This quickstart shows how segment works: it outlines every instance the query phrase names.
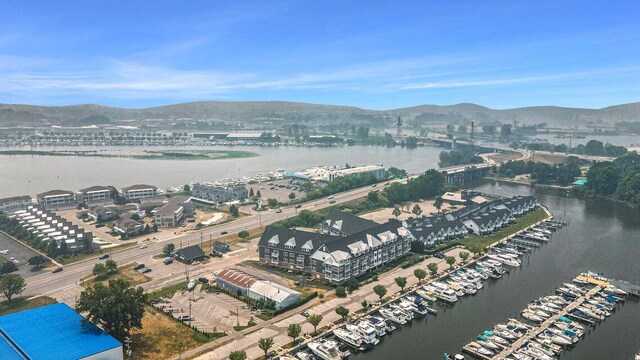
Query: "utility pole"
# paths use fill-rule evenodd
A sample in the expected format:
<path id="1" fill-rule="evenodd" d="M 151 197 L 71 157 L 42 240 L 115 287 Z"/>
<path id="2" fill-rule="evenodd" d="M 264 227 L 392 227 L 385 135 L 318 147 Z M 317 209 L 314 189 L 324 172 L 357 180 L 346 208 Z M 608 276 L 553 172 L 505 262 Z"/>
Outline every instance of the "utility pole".
<path id="1" fill-rule="evenodd" d="M 202 248 L 203 237 L 203 233 L 201 230 L 200 237 L 200 247 Z"/>

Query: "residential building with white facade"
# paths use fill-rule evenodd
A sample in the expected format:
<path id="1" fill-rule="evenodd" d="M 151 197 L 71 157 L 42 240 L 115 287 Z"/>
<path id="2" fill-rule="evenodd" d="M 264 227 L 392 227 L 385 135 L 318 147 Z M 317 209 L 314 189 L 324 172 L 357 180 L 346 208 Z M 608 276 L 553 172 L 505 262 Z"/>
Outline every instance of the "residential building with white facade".
<path id="1" fill-rule="evenodd" d="M 79 190 L 77 194 L 77 198 L 79 203 L 92 204 L 113 202 L 114 189 L 104 186 L 93 186 L 91 187 Z"/>
<path id="2" fill-rule="evenodd" d="M 354 167 L 350 168 L 342 169 L 335 170 L 329 173 L 329 181 L 333 180 L 339 177 L 351 176 L 352 177 L 360 176 L 366 174 L 371 174 L 375 176 L 379 180 L 383 180 L 386 176 L 386 172 L 384 167 L 380 165 L 368 165 L 366 166 Z"/>
<path id="3" fill-rule="evenodd" d="M 154 197 L 157 196 L 157 192 L 158 188 L 156 186 L 150 185 L 141 184 L 138 184 L 123 188 L 122 188 L 121 192 L 123 197 L 128 201 L 135 201 L 144 198 Z"/>
<path id="4" fill-rule="evenodd" d="M 28 205 L 32 205 L 32 200 L 31 196 L 24 195 L 26 196 L 19 196 L 0 199 L 0 211 L 8 214 L 18 210 L 24 210 Z"/>
<path id="5" fill-rule="evenodd" d="M 73 191 L 61 190 L 51 190 L 37 195 L 37 200 L 38 204 L 46 208 L 64 208 L 76 206 L 76 195 Z"/>
<path id="6" fill-rule="evenodd" d="M 191 194 L 196 198 L 220 203 L 239 200 L 239 199 L 248 197 L 249 193 L 245 185 L 238 185 L 225 187 L 207 183 L 194 183 L 191 188 Z"/>

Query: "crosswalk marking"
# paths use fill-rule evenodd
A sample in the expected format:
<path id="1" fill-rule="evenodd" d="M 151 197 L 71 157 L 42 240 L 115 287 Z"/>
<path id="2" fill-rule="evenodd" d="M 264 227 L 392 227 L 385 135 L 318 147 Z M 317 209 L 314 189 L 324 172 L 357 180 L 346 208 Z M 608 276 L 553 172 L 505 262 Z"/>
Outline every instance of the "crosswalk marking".
<path id="1" fill-rule="evenodd" d="M 43 293 L 43 295 L 50 295 L 50 294 L 64 290 L 66 290 L 77 286 L 77 284 L 73 283 L 65 286 L 54 289 Z"/>

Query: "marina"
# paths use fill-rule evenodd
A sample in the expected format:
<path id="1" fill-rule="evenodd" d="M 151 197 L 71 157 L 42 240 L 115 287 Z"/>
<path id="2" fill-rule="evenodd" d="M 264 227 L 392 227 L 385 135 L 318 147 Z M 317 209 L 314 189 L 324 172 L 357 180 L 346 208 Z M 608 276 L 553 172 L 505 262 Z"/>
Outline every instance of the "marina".
<path id="1" fill-rule="evenodd" d="M 314 338 L 306 344 L 302 344 L 290 351 L 288 355 L 307 359 L 310 352 L 320 359 L 343 359 L 352 352 L 369 352 L 387 335 L 400 327 L 410 324 L 413 320 L 436 316 L 438 312 L 437 306 L 446 308 L 458 302 L 461 298 L 474 295 L 484 287 L 483 282 L 499 279 L 511 269 L 521 266 L 522 260 L 534 247 L 512 243 L 510 238 L 493 246 L 488 254 L 462 267 L 455 269 L 432 281 L 409 290 L 403 295 L 378 306 L 345 324 L 336 326 L 331 330 Z M 538 232 L 538 241 L 542 244 L 549 242 L 552 233 L 566 225 L 565 221 L 550 218 L 529 227 L 523 232 Z M 485 349 L 481 344 L 493 347 L 493 351 L 506 349 L 510 343 L 505 340 L 497 343 L 486 340 L 487 336 L 497 340 L 493 335 L 485 334 L 477 342 L 466 348 L 470 350 L 476 346 L 476 353 Z M 330 357 L 319 344 L 327 344 L 336 349 L 349 349 L 349 351 L 338 350 Z M 509 335 L 509 331 L 497 329 L 497 332 Z"/>
<path id="2" fill-rule="evenodd" d="M 581 284 L 586 281 L 585 285 L 564 284 L 555 290 L 559 295 L 549 295 L 533 301 L 521 314 L 524 320 L 509 319 L 509 323 L 496 325 L 492 331 L 486 331 L 473 341 L 463 347 L 463 351 L 479 359 L 534 359 L 549 360 L 558 358 L 567 348 L 574 346 L 585 333 L 585 326 L 594 326 L 609 316 L 628 295 L 625 291 L 609 284 L 608 279 L 588 271 L 575 278 L 574 282 Z M 531 327 L 527 322 L 537 324 Z"/>
<path id="3" fill-rule="evenodd" d="M 398 352 L 412 354 L 406 359 L 442 359 L 444 353 L 459 350 L 471 340 L 491 328 L 501 319 L 519 318 L 522 310 L 537 296 L 554 292 L 556 286 L 576 274 L 593 269 L 606 272 L 608 277 L 626 279 L 635 284 L 640 269 L 634 259 L 635 247 L 633 239 L 640 235 L 640 227 L 637 221 L 638 212 L 618 207 L 613 204 L 557 196 L 554 191 L 535 190 L 527 187 L 505 184 L 489 183 L 477 187 L 480 191 L 503 195 L 535 195 L 553 214 L 557 214 L 571 224 L 553 232 L 552 241 L 546 242 L 531 241 L 539 246 L 528 244 L 530 257 L 525 250 L 519 267 L 502 266 L 505 271 L 500 281 L 485 281 L 483 289 L 478 291 L 476 295 L 461 298 L 452 306 L 438 300 L 438 317 L 428 317 L 428 321 L 414 321 L 408 325 L 401 326 L 399 332 L 381 342 L 373 351 L 351 354 L 355 359 L 380 360 L 391 358 Z M 632 359 L 640 345 L 640 340 L 635 335 L 639 329 L 640 317 L 636 305 L 640 302 L 637 297 L 632 297 L 616 308 L 616 315 L 598 323 L 597 327 L 586 326 L 588 335 L 569 351 L 563 352 L 562 359 L 573 360 L 606 359 Z M 517 242 L 510 238 L 507 246 L 516 247 Z M 616 246 L 625 250 L 610 250 Z M 619 346 L 622 340 L 625 346 Z M 504 245 L 496 244 L 498 248 Z"/>

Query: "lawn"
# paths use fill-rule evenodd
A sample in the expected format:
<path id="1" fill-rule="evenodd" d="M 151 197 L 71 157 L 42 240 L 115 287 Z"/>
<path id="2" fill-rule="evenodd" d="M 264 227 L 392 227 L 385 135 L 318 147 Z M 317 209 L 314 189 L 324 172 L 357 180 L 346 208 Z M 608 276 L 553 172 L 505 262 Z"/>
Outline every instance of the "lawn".
<path id="1" fill-rule="evenodd" d="M 9 260 L 6 259 L 6 258 L 1 255 L 0 256 L 0 266 Z"/>
<path id="2" fill-rule="evenodd" d="M 172 358 L 179 354 L 221 337 L 226 336 L 224 333 L 215 333 L 211 336 L 205 335 L 194 330 L 150 306 L 147 305 L 145 314 L 142 320 L 142 329 L 136 330 L 131 332 L 133 359 L 163 359 Z"/>
<path id="3" fill-rule="evenodd" d="M 537 209 L 517 219 L 516 223 L 510 225 L 488 236 L 480 236 L 472 234 L 467 238 L 460 240 L 460 244 L 468 248 L 472 247 L 476 247 L 483 249 L 492 244 L 512 234 L 547 218 L 548 216 L 546 212 L 542 208 L 538 207 Z"/>
<path id="4" fill-rule="evenodd" d="M 158 299 L 163 298 L 171 298 L 176 292 L 181 290 L 186 289 L 188 283 L 186 280 L 178 283 L 167 286 L 162 288 L 155 291 L 149 292 L 147 293 L 149 301 Z"/>
<path id="5" fill-rule="evenodd" d="M 488 236 L 482 236 L 471 234 L 466 238 L 452 240 L 425 251 L 426 254 L 431 254 L 451 248 L 458 245 L 462 245 L 469 249 L 475 248 L 480 251 L 498 241 L 523 229 L 547 218 L 547 213 L 540 207 L 530 213 L 516 219 L 516 223 L 510 225 Z"/>
<path id="6" fill-rule="evenodd" d="M 85 281 L 85 285 L 92 285 L 98 282 L 102 283 L 106 285 L 109 280 L 113 280 L 120 279 L 128 281 L 132 287 L 149 281 L 152 279 L 138 271 L 133 269 L 133 265 L 129 265 L 119 267 L 117 273 L 103 276 L 99 277 L 91 277 Z"/>
<path id="7" fill-rule="evenodd" d="M 55 299 L 48 297 L 44 296 L 40 296 L 35 298 L 30 299 L 22 298 L 13 298 L 11 304 L 6 301 L 0 302 L 0 315 L 4 315 L 35 308 L 50 304 L 57 303 Z"/>

